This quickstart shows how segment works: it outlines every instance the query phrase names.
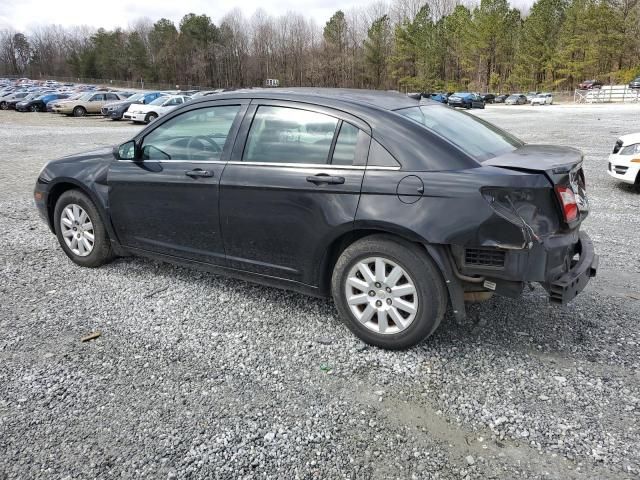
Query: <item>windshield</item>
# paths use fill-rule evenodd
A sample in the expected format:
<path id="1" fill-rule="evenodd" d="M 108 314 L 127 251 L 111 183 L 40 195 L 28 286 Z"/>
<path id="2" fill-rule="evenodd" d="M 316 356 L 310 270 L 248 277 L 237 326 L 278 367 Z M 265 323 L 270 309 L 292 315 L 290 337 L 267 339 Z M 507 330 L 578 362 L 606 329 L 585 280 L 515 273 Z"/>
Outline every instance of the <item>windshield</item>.
<path id="1" fill-rule="evenodd" d="M 150 103 L 150 105 L 162 105 L 167 99 L 168 98 L 164 96 L 160 96 L 162 97 L 159 97 Z"/>
<path id="2" fill-rule="evenodd" d="M 432 105 L 428 106 L 411 107 L 404 109 L 397 110 L 397 112 L 423 125 L 428 129 L 451 142 L 477 161 L 484 161 L 514 150 L 523 145 L 522 141 L 493 125 L 472 115 L 454 110 L 445 106 Z"/>
<path id="3" fill-rule="evenodd" d="M 136 102 L 141 100 L 144 99 L 145 94 L 143 93 L 138 93 L 129 97 L 128 96 L 128 101 Z"/>

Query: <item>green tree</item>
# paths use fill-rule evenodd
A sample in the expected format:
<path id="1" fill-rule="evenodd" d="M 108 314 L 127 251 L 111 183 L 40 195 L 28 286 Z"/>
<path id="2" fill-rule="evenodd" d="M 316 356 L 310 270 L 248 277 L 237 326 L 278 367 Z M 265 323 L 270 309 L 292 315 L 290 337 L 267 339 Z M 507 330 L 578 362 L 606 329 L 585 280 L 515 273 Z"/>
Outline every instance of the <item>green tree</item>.
<path id="1" fill-rule="evenodd" d="M 367 73 L 371 86 L 375 88 L 380 88 L 385 80 L 387 67 L 387 63 L 389 56 L 391 35 L 389 18 L 386 14 L 374 21 L 368 31 L 367 38 L 364 42 L 365 56 L 365 60 L 367 67 Z"/>
<path id="2" fill-rule="evenodd" d="M 567 0 L 538 0 L 532 7 L 528 17 L 524 21 L 521 31 L 514 75 L 514 81 L 518 84 L 524 86 L 528 89 L 536 89 L 540 86 L 551 88 L 557 79 L 558 57 L 558 41 L 567 6 Z"/>

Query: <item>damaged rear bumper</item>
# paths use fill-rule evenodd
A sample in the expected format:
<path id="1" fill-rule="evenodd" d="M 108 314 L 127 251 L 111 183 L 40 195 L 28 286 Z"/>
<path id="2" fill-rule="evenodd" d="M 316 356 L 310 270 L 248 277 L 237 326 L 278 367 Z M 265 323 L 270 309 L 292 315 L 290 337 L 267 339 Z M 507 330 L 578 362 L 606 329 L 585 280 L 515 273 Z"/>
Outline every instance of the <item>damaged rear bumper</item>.
<path id="1" fill-rule="evenodd" d="M 573 299 L 584 289 L 591 278 L 596 276 L 599 262 L 599 257 L 595 253 L 592 241 L 586 233 L 582 232 L 579 235 L 579 241 L 575 248 L 578 255 L 578 259 L 572 262 L 570 269 L 555 280 L 546 286 L 552 303 L 565 304 L 569 302 Z"/>

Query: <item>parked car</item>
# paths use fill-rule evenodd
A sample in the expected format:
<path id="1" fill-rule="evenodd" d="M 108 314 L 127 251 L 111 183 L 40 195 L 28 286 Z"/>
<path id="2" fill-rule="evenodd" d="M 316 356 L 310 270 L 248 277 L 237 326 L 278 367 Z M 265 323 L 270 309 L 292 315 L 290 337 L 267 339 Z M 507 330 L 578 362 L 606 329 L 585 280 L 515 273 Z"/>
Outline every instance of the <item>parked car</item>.
<path id="1" fill-rule="evenodd" d="M 171 110 L 189 101 L 190 97 L 177 95 L 172 96 L 166 96 L 158 98 L 147 105 L 132 104 L 127 111 L 124 113 L 123 118 L 138 123 L 149 123 Z"/>
<path id="2" fill-rule="evenodd" d="M 491 104 L 495 103 L 496 94 L 486 93 L 485 93 L 481 95 L 481 96 L 484 102 L 487 103 Z"/>
<path id="3" fill-rule="evenodd" d="M 71 101 L 76 100 L 86 94 L 82 92 L 78 93 L 69 93 L 63 92 L 62 95 L 68 95 L 67 98 L 62 98 L 50 101 L 46 105 L 46 112 L 53 112 L 53 107 L 58 105 L 60 103 L 67 101 Z"/>
<path id="4" fill-rule="evenodd" d="M 599 262 L 590 239 L 579 227 L 589 212 L 580 150 L 550 145 L 528 145 L 484 121 L 435 102 L 415 100 L 399 93 L 329 89 L 252 89 L 189 101 L 138 132 L 132 139 L 112 148 L 64 157 L 46 164 L 36 182 L 34 196 L 39 213 L 56 235 L 63 252 L 79 266 L 99 267 L 117 255 L 144 255 L 318 296 L 332 296 L 342 319 L 361 340 L 387 349 L 408 348 L 435 332 L 450 303 L 457 320 L 465 319 L 464 291 L 518 297 L 526 282 L 540 282 L 553 302 L 564 304 L 572 300 L 595 274 Z"/>
<path id="5" fill-rule="evenodd" d="M 629 83 L 628 87 L 631 89 L 640 89 L 640 77 L 637 77 Z"/>
<path id="6" fill-rule="evenodd" d="M 551 93 L 541 93 L 532 98 L 530 102 L 532 106 L 539 105 L 551 105 L 553 102 L 553 97 Z"/>
<path id="7" fill-rule="evenodd" d="M 165 94 L 156 90 L 155 92 L 144 92 L 138 93 L 120 101 L 108 103 L 103 106 L 101 110 L 102 115 L 113 120 L 121 120 L 124 114 L 132 104 L 142 104 L 140 105 L 148 104 L 155 100 L 161 96 L 165 96 Z"/>
<path id="8" fill-rule="evenodd" d="M 485 104 L 481 97 L 475 93 L 463 92 L 457 92 L 452 95 L 448 97 L 448 104 L 453 107 L 460 107 L 469 109 L 472 108 L 478 108 L 485 109 Z"/>
<path id="9" fill-rule="evenodd" d="M 12 93 L 0 99 L 0 109 L 5 110 L 11 109 L 15 109 L 15 104 L 23 99 L 29 95 L 29 92 L 21 91 L 16 93 Z"/>
<path id="10" fill-rule="evenodd" d="M 625 183 L 640 186 L 640 133 L 635 133 L 622 136 L 617 140 L 612 153 L 609 156 L 608 167 L 607 171 L 610 176 Z"/>
<path id="11" fill-rule="evenodd" d="M 68 100 L 60 102 L 56 102 L 53 106 L 52 110 L 54 113 L 58 113 L 80 117 L 90 114 L 95 114 L 100 113 L 102 107 L 105 103 L 122 100 L 119 94 L 111 92 L 88 92 L 74 100 Z"/>
<path id="12" fill-rule="evenodd" d="M 508 96 L 504 103 L 507 105 L 522 105 L 527 103 L 527 99 L 525 95 L 521 94 L 513 94 Z"/>
<path id="13" fill-rule="evenodd" d="M 529 92 L 524 96 L 526 96 L 527 102 L 529 102 L 530 103 L 532 99 L 536 97 L 537 95 L 541 93 L 542 92 Z"/>
<path id="14" fill-rule="evenodd" d="M 16 110 L 23 112 L 46 112 L 48 103 L 55 100 L 59 100 L 68 98 L 69 94 L 57 93 L 47 93 L 40 95 L 36 95 L 32 98 L 27 97 L 16 104 Z"/>
<path id="15" fill-rule="evenodd" d="M 591 80 L 586 80 L 582 82 L 578 85 L 578 89 L 585 90 L 594 89 L 598 89 L 602 87 L 603 83 L 597 80 L 593 79 Z"/>
<path id="16" fill-rule="evenodd" d="M 494 100 L 494 103 L 505 103 L 506 99 L 510 96 L 506 94 L 501 94 L 503 95 L 497 95 Z"/>
<path id="17" fill-rule="evenodd" d="M 432 100 L 441 103 L 447 104 L 448 102 L 448 97 L 446 93 L 433 93 L 428 97 Z"/>

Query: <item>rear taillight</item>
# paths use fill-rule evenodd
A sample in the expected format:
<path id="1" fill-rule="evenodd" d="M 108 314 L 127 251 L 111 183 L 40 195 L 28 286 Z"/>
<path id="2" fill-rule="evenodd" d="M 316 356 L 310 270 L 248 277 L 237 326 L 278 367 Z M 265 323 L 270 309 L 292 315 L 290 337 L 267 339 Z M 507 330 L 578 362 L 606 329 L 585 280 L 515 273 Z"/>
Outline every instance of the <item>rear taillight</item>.
<path id="1" fill-rule="evenodd" d="M 578 218 L 578 206 L 576 200 L 575 195 L 573 191 L 570 187 L 562 186 L 556 186 L 556 192 L 560 201 L 563 213 L 564 218 L 567 223 L 570 223 L 574 221 Z"/>

